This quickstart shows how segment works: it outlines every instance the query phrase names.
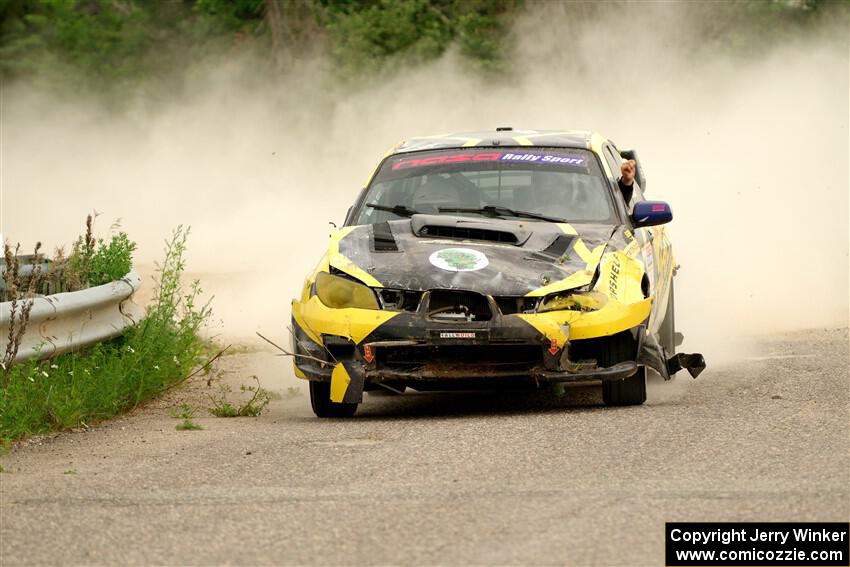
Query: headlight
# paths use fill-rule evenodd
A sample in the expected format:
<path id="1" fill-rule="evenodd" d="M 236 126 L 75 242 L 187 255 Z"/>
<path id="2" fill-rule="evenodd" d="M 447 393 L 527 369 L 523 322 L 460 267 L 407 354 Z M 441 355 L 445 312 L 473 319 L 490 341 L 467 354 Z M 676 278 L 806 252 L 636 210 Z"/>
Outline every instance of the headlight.
<path id="1" fill-rule="evenodd" d="M 326 272 L 319 272 L 316 277 L 315 288 L 320 301 L 329 308 L 347 308 L 380 309 L 374 293 L 368 286 L 355 282 L 349 279 L 332 275 Z"/>
<path id="2" fill-rule="evenodd" d="M 569 291 L 550 294 L 545 297 L 538 308 L 538 312 L 544 312 L 561 310 L 582 311 L 595 311 L 604 307 L 608 300 L 607 296 L 603 293 L 592 291 L 575 292 Z"/>

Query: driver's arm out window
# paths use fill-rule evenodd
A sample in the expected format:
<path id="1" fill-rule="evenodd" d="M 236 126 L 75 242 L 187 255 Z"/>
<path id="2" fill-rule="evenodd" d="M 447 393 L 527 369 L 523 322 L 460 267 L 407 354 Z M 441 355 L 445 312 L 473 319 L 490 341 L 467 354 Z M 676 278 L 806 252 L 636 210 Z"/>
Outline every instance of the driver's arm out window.
<path id="1" fill-rule="evenodd" d="M 608 145 L 603 146 L 603 153 L 613 176 L 615 182 L 617 182 L 619 192 L 619 183 L 622 160 L 618 152 Z M 642 199 L 637 183 L 633 184 L 633 189 L 630 201 L 625 203 L 627 210 L 630 214 L 633 210 L 634 203 L 635 203 Z"/>

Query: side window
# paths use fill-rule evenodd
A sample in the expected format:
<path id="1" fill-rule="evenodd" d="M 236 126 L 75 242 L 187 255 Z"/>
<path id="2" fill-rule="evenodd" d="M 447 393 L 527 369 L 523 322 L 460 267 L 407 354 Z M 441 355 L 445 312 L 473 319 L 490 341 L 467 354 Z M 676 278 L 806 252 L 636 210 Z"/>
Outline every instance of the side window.
<path id="1" fill-rule="evenodd" d="M 618 152 L 606 143 L 603 147 L 603 153 L 611 171 L 615 181 L 619 179 L 622 160 Z M 631 199 L 625 203 L 627 211 L 631 214 L 633 204 L 636 200 L 636 195 L 632 194 Z"/>
<path id="2" fill-rule="evenodd" d="M 620 167 L 623 161 L 623 160 L 618 151 L 613 146 L 606 144 L 603 148 L 603 152 L 612 170 L 615 180 L 619 179 L 620 175 Z M 631 198 L 626 204 L 627 210 L 631 213 L 632 210 L 635 203 L 644 200 L 642 190 L 638 184 L 634 182 Z"/>

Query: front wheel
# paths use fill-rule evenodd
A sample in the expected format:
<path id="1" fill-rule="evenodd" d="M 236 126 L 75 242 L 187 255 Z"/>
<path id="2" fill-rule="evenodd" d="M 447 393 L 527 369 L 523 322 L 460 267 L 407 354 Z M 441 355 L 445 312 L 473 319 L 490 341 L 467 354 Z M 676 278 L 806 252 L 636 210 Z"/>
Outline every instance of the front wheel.
<path id="1" fill-rule="evenodd" d="M 603 382 L 603 400 L 606 405 L 613 406 L 618 406 L 641 405 L 646 401 L 646 372 L 645 367 L 641 366 L 635 374 L 627 378 L 620 380 Z"/>
<path id="2" fill-rule="evenodd" d="M 357 410 L 359 404 L 355 403 L 339 403 L 333 402 L 330 398 L 330 382 L 309 381 L 311 405 L 315 415 L 322 418 L 340 418 L 353 416 Z"/>
<path id="3" fill-rule="evenodd" d="M 635 374 L 627 378 L 620 380 L 604 381 L 602 385 L 603 400 L 606 405 L 616 406 L 642 405 L 646 400 L 646 371 L 644 366 L 640 366 Z M 603 352 L 599 362 L 602 366 L 607 367 L 624 361 L 635 360 L 637 353 L 637 343 L 628 331 L 611 336 L 609 341 L 608 348 Z"/>

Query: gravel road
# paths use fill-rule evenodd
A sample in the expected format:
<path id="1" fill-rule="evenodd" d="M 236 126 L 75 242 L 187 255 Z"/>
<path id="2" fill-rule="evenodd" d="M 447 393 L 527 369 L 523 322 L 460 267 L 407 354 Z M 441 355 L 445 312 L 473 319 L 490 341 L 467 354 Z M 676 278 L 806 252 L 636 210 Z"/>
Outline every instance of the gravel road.
<path id="1" fill-rule="evenodd" d="M 207 382 L 198 379 L 132 414 L 92 429 L 28 441 L 0 459 L 6 473 L 0 474 L 0 565 L 65 564 L 493 564 L 662 565 L 664 521 L 788 520 L 847 521 L 850 516 L 850 391 L 848 380 L 848 332 L 841 328 L 762 338 L 754 356 L 725 367 L 711 366 L 696 382 L 687 377 L 650 389 L 650 403 L 636 408 L 603 408 L 596 388 L 573 388 L 560 398 L 540 394 L 494 393 L 411 394 L 400 397 L 368 397 L 357 419 L 339 421 L 314 419 L 304 390 L 286 390 L 296 384 L 283 359 L 262 351 L 225 357 L 223 380 L 238 387 L 256 373 L 265 385 L 281 394 L 260 418 L 199 418 L 203 431 L 177 431 L 168 410 L 180 403 L 209 406 Z"/>

